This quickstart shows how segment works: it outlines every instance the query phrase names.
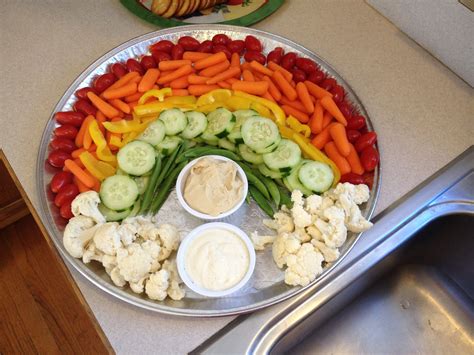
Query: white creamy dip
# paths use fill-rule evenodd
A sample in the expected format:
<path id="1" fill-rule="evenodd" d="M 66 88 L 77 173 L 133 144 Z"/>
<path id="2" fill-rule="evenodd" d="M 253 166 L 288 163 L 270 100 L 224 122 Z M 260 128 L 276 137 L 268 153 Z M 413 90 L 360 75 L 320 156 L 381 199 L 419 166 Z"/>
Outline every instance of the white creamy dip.
<path id="1" fill-rule="evenodd" d="M 226 229 L 217 228 L 204 231 L 193 240 L 188 247 L 185 256 L 184 261 L 186 272 L 194 283 L 203 288 L 214 291 L 221 291 L 229 289 L 238 284 L 244 277 L 249 269 L 250 259 L 249 253 L 245 243 L 238 235 Z"/>

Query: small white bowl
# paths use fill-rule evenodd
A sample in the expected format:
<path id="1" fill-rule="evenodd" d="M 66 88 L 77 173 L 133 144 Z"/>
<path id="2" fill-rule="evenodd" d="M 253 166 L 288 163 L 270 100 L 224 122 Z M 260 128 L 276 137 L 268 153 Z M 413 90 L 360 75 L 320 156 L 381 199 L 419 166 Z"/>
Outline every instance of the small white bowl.
<path id="1" fill-rule="evenodd" d="M 190 162 L 183 168 L 178 176 L 176 184 L 176 190 L 178 201 L 185 210 L 192 215 L 201 219 L 210 221 L 222 219 L 231 215 L 241 207 L 245 200 L 248 190 L 248 183 L 246 175 L 240 166 L 231 159 L 217 155 L 208 155 L 193 160 Z M 189 175 L 190 169 L 200 160 L 206 158 L 211 158 L 223 161 L 230 162 L 235 165 L 238 174 L 243 183 L 243 187 L 242 196 L 238 203 L 231 209 L 216 216 L 214 216 L 197 211 L 188 205 L 184 198 L 183 193 L 186 181 Z"/>
<path id="2" fill-rule="evenodd" d="M 233 225 L 221 222 L 210 222 L 202 225 L 194 229 L 184 238 L 179 247 L 177 254 L 177 267 L 179 275 L 183 281 L 190 289 L 199 294 L 208 297 L 221 297 L 229 295 L 241 289 L 250 279 L 255 269 L 256 259 L 256 254 L 252 242 L 245 232 Z M 185 263 L 185 259 L 188 248 L 192 241 L 199 236 L 205 231 L 211 229 L 225 229 L 237 235 L 245 243 L 249 256 L 249 264 L 247 272 L 241 280 L 235 285 L 229 289 L 218 291 L 210 290 L 197 285 L 190 277 L 186 270 Z"/>

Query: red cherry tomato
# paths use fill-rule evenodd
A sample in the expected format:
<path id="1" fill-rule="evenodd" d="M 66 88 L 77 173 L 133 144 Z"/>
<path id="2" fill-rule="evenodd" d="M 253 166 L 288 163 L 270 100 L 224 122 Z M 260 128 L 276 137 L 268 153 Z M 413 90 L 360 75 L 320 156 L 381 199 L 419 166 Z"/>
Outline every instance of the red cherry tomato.
<path id="1" fill-rule="evenodd" d="M 98 77 L 94 82 L 94 88 L 97 93 L 101 93 L 107 89 L 109 87 L 117 80 L 114 74 L 112 73 L 107 73 Z"/>
<path id="2" fill-rule="evenodd" d="M 303 71 L 299 69 L 294 69 L 291 71 L 293 75 L 293 79 L 296 83 L 307 80 L 306 79 L 306 73 Z"/>
<path id="3" fill-rule="evenodd" d="M 328 91 L 331 91 L 332 88 L 337 85 L 337 81 L 335 79 L 331 78 L 327 78 L 322 82 L 321 87 L 324 89 Z"/>
<path id="4" fill-rule="evenodd" d="M 353 109 L 351 104 L 346 101 L 341 101 L 343 102 L 337 103 L 338 107 L 345 118 L 349 120 L 352 118 Z"/>
<path id="5" fill-rule="evenodd" d="M 244 59 L 248 62 L 250 62 L 254 60 L 258 62 L 263 65 L 264 65 L 266 61 L 266 57 L 260 52 L 254 51 L 247 51 L 244 56 Z"/>
<path id="6" fill-rule="evenodd" d="M 243 40 L 234 40 L 227 44 L 227 46 L 228 50 L 232 53 L 238 53 L 240 56 L 243 53 L 245 48 L 245 44 Z"/>
<path id="7" fill-rule="evenodd" d="M 337 104 L 342 102 L 344 98 L 345 92 L 342 86 L 338 85 L 335 85 L 330 91 L 333 96 L 333 99 L 336 104 Z"/>
<path id="8" fill-rule="evenodd" d="M 160 40 L 160 41 L 150 46 L 150 51 L 157 51 L 164 52 L 170 54 L 172 49 L 174 45 L 171 41 L 167 40 Z"/>
<path id="9" fill-rule="evenodd" d="M 61 124 L 63 124 L 72 125 L 76 127 L 80 127 L 85 117 L 84 113 L 72 111 L 67 111 L 65 112 L 56 112 L 55 117 L 56 121 Z"/>
<path id="10" fill-rule="evenodd" d="M 87 99 L 87 94 L 88 92 L 92 92 L 96 93 L 94 89 L 90 87 L 83 87 L 75 92 L 75 96 L 80 99 Z"/>
<path id="11" fill-rule="evenodd" d="M 182 45 L 178 44 L 174 46 L 171 51 L 171 58 L 174 60 L 178 60 L 182 59 L 184 51 L 185 51 Z"/>
<path id="12" fill-rule="evenodd" d="M 282 47 L 275 47 L 267 56 L 267 62 L 273 61 L 274 62 L 278 64 L 282 63 L 281 62 L 281 60 L 284 54 L 284 51 Z"/>
<path id="13" fill-rule="evenodd" d="M 309 74 L 316 71 L 318 68 L 316 64 L 313 60 L 306 58 L 300 58 L 302 57 L 295 59 L 295 64 L 296 66 L 307 74 Z"/>
<path id="14" fill-rule="evenodd" d="M 228 48 L 224 45 L 213 45 L 213 53 L 223 52 L 230 61 L 231 55 L 231 53 Z"/>
<path id="15" fill-rule="evenodd" d="M 128 71 L 126 67 L 121 63 L 115 63 L 111 66 L 111 70 L 114 75 L 118 78 L 120 78 L 125 75 Z"/>
<path id="16" fill-rule="evenodd" d="M 263 48 L 261 42 L 255 37 L 251 35 L 249 35 L 245 37 L 245 47 L 247 51 L 254 51 L 261 52 Z"/>
<path id="17" fill-rule="evenodd" d="M 341 176 L 340 181 L 342 183 L 348 182 L 349 183 L 356 185 L 365 183 L 364 177 L 361 175 L 356 174 L 351 172 L 352 173 L 345 174 Z"/>
<path id="18" fill-rule="evenodd" d="M 165 52 L 155 50 L 151 52 L 152 57 L 155 59 L 156 63 L 160 63 L 162 61 L 171 60 L 171 56 L 170 54 Z"/>
<path id="19" fill-rule="evenodd" d="M 179 37 L 178 44 L 182 46 L 185 51 L 197 51 L 200 45 L 200 42 L 194 38 L 190 36 L 184 36 L 180 38 Z"/>
<path id="20" fill-rule="evenodd" d="M 75 126 L 71 125 L 64 125 L 57 127 L 54 131 L 54 136 L 73 140 L 77 136 L 78 130 Z"/>
<path id="21" fill-rule="evenodd" d="M 59 212 L 60 216 L 64 218 L 69 220 L 70 219 L 74 216 L 71 209 L 71 206 L 73 199 L 66 201 L 61 206 Z"/>
<path id="22" fill-rule="evenodd" d="M 206 40 L 201 43 L 198 49 L 198 52 L 207 53 L 212 53 L 213 49 L 213 42 L 209 40 Z"/>
<path id="23" fill-rule="evenodd" d="M 354 115 L 350 117 L 346 117 L 348 121 L 347 127 L 345 128 L 349 129 L 352 129 L 359 130 L 364 127 L 366 126 L 366 121 L 364 117 L 360 115 Z"/>
<path id="24" fill-rule="evenodd" d="M 363 174 L 364 182 L 370 189 L 372 189 L 374 180 L 374 173 L 372 172 L 367 172 Z"/>
<path id="25" fill-rule="evenodd" d="M 79 192 L 78 188 L 75 184 L 69 183 L 71 184 L 64 185 L 58 192 L 55 198 L 54 202 L 57 207 L 61 207 L 64 203 L 68 201 L 72 201 L 72 199 L 79 194 Z"/>
<path id="26" fill-rule="evenodd" d="M 151 68 L 156 68 L 157 66 L 157 64 L 155 60 L 152 56 L 143 56 L 140 62 L 141 66 L 146 70 L 150 69 Z"/>
<path id="27" fill-rule="evenodd" d="M 73 176 L 70 172 L 62 171 L 58 171 L 53 177 L 51 181 L 50 186 L 52 192 L 56 193 L 64 186 L 73 182 Z"/>
<path id="28" fill-rule="evenodd" d="M 320 70 L 316 70 L 316 71 L 309 74 L 307 80 L 308 80 L 318 85 L 319 85 L 324 81 L 326 77 L 324 73 Z"/>
<path id="29" fill-rule="evenodd" d="M 354 144 L 361 135 L 361 134 L 359 131 L 350 129 L 346 131 L 347 139 L 348 139 L 350 143 Z"/>
<path id="30" fill-rule="evenodd" d="M 143 75 L 145 71 L 144 69 L 136 59 L 131 58 L 127 60 L 126 65 L 130 73 L 131 72 L 137 72 L 141 75 Z"/>
<path id="31" fill-rule="evenodd" d="M 97 112 L 97 110 L 88 100 L 84 99 L 80 99 L 78 100 L 77 100 L 73 107 L 77 111 L 82 113 L 87 116 L 87 115 L 91 115 L 95 116 Z"/>
<path id="32" fill-rule="evenodd" d="M 361 152 L 360 156 L 360 160 L 362 165 L 366 171 L 373 171 L 378 164 L 379 162 L 379 154 L 377 150 L 373 146 L 369 146 L 365 148 Z"/>
<path id="33" fill-rule="evenodd" d="M 69 153 L 73 151 L 77 148 L 74 142 L 70 139 L 59 137 L 55 137 L 55 138 L 51 140 L 50 145 L 53 149 L 58 150 L 60 150 Z"/>
<path id="34" fill-rule="evenodd" d="M 361 152 L 368 147 L 371 146 L 376 143 L 377 139 L 377 136 L 375 132 L 368 132 L 366 133 L 361 135 L 356 142 L 354 146 L 355 146 L 356 151 L 360 153 Z"/>
<path id="35" fill-rule="evenodd" d="M 231 41 L 231 40 L 227 35 L 223 34 L 215 34 L 212 39 L 212 43 L 215 45 L 228 45 Z"/>
<path id="36" fill-rule="evenodd" d="M 295 65 L 295 60 L 296 62 L 297 57 L 296 53 L 292 52 L 289 52 L 282 57 L 281 64 L 282 67 L 290 71 L 292 70 Z"/>
<path id="37" fill-rule="evenodd" d="M 62 168 L 64 165 L 64 161 L 68 159 L 72 159 L 70 154 L 60 150 L 54 150 L 49 153 L 48 158 L 49 159 L 47 159 L 50 165 L 57 168 Z"/>

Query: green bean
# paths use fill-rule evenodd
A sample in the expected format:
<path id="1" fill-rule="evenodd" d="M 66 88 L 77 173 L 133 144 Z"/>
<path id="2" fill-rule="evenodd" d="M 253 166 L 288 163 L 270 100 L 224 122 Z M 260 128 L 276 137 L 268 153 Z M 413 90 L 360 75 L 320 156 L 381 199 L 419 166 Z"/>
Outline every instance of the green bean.
<path id="1" fill-rule="evenodd" d="M 158 178 L 161 171 L 162 163 L 161 156 L 157 155 L 154 168 L 144 194 L 143 195 L 143 201 L 140 210 L 139 214 L 144 214 L 147 212 L 153 197 L 156 186 L 156 183 Z"/>
<path id="2" fill-rule="evenodd" d="M 187 163 L 187 160 L 177 165 L 166 178 L 163 183 L 159 188 L 158 192 L 152 204 L 151 209 L 152 213 L 155 214 L 157 213 L 167 198 L 171 190 L 172 186 L 181 170 L 182 170 Z"/>
<path id="3" fill-rule="evenodd" d="M 242 168 L 246 175 L 249 183 L 250 184 L 256 187 L 264 197 L 268 200 L 270 200 L 270 195 L 264 183 L 261 181 L 259 179 L 252 171 L 252 169 L 245 164 L 240 162 L 237 162 L 241 168 Z"/>
<path id="4" fill-rule="evenodd" d="M 253 186 L 249 186 L 249 190 L 252 197 L 260 208 L 270 217 L 273 218 L 274 212 L 271 206 L 265 198 L 258 189 Z"/>
<path id="5" fill-rule="evenodd" d="M 195 158 L 208 155 L 218 155 L 229 158 L 230 159 L 235 161 L 239 161 L 240 157 L 236 154 L 234 152 L 223 149 L 217 148 L 212 148 L 202 153 L 198 154 Z"/>
<path id="6" fill-rule="evenodd" d="M 281 196 L 280 197 L 280 192 L 277 185 L 274 183 L 272 179 L 262 176 L 262 180 L 271 196 L 277 208 L 280 206 Z"/>
<path id="7" fill-rule="evenodd" d="M 167 158 L 162 170 L 157 180 L 156 185 L 158 187 L 161 183 L 166 177 L 175 161 L 177 156 L 180 152 L 182 147 L 183 147 L 183 144 L 180 144 L 171 155 Z"/>
<path id="8" fill-rule="evenodd" d="M 251 200 L 250 192 L 247 192 L 246 199 L 246 203 L 249 205 L 251 201 L 250 198 Z"/>
<path id="9" fill-rule="evenodd" d="M 290 208 L 292 207 L 292 203 L 291 198 L 289 191 L 285 188 L 280 186 L 278 186 L 279 192 L 280 190 L 281 201 L 281 205 L 286 205 L 286 207 Z"/>

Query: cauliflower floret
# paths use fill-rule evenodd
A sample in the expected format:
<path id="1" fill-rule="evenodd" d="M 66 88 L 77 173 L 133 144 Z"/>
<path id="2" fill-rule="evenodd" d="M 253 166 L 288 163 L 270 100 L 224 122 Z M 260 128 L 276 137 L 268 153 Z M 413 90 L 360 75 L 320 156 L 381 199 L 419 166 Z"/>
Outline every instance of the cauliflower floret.
<path id="1" fill-rule="evenodd" d="M 102 262 L 102 261 L 104 254 L 96 248 L 95 243 L 92 241 L 87 247 L 84 252 L 82 258 L 83 262 L 86 264 L 93 260 L 97 261 Z"/>
<path id="2" fill-rule="evenodd" d="M 135 293 L 139 294 L 143 293 L 145 281 L 147 277 L 141 278 L 138 282 L 134 283 L 133 282 L 129 283 L 129 285 L 132 291 Z"/>
<path id="3" fill-rule="evenodd" d="M 65 228 L 63 236 L 63 243 L 65 248 L 72 257 L 78 258 L 82 258 L 84 251 L 84 249 L 93 237 L 97 226 L 92 218 L 80 215 L 70 219 L 68 223 Z"/>
<path id="4" fill-rule="evenodd" d="M 141 223 L 141 224 L 138 229 L 138 235 L 145 240 L 151 240 L 153 241 L 159 239 L 159 230 L 156 225 L 151 222 L 152 221 L 148 221 L 145 223 Z"/>
<path id="5" fill-rule="evenodd" d="M 96 223 L 106 223 L 105 217 L 101 213 L 98 208 L 99 203 L 101 202 L 99 195 L 96 191 L 88 191 L 78 194 L 72 202 L 71 206 L 71 210 L 74 216 L 78 216 L 81 215 L 92 218 Z"/>
<path id="6" fill-rule="evenodd" d="M 112 255 L 116 255 L 118 249 L 122 247 L 120 236 L 117 231 L 119 224 L 115 222 L 109 222 L 99 226 L 96 230 L 94 236 L 93 240 L 97 249 L 105 254 Z"/>
<path id="7" fill-rule="evenodd" d="M 150 272 L 154 272 L 159 270 L 160 268 L 159 256 L 161 251 L 161 247 L 157 241 L 151 240 L 147 240 L 141 244 L 141 246 L 146 252 L 150 254 L 153 260 Z"/>
<path id="8" fill-rule="evenodd" d="M 338 259 L 340 255 L 339 250 L 335 248 L 330 248 L 324 243 L 318 240 L 313 239 L 311 242 L 314 246 L 316 250 L 320 252 L 323 256 L 325 261 L 328 262 L 332 262 Z"/>
<path id="9" fill-rule="evenodd" d="M 143 249 L 138 243 L 133 243 L 126 248 L 122 248 L 118 250 L 117 255 L 117 265 L 119 269 L 121 274 L 125 280 L 131 283 L 135 283 L 147 276 L 150 271 L 152 267 L 153 259 L 149 252 Z"/>
<path id="10" fill-rule="evenodd" d="M 320 210 L 323 200 L 324 199 L 320 196 L 315 194 L 314 195 L 308 196 L 306 199 L 306 211 L 310 213 L 312 215 L 318 214 Z"/>
<path id="11" fill-rule="evenodd" d="M 365 202 L 367 202 L 370 197 L 370 191 L 367 185 L 363 184 L 355 185 L 348 183 L 339 183 L 335 188 L 328 191 L 324 194 L 330 197 L 334 200 L 339 200 L 341 195 L 345 195 L 355 203 L 359 205 Z"/>
<path id="12" fill-rule="evenodd" d="M 291 212 L 295 228 L 304 228 L 308 226 L 312 223 L 312 218 L 310 214 L 304 209 L 304 201 L 302 193 L 298 190 L 294 190 L 291 195 L 291 199 L 293 202 L 293 207 L 291 208 Z"/>
<path id="13" fill-rule="evenodd" d="M 344 211 L 336 206 L 332 206 L 324 211 L 324 217 L 330 221 L 328 223 L 322 220 L 323 219 L 318 219 L 315 221 L 315 225 L 319 230 L 322 233 L 324 241 L 328 247 L 333 248 L 337 248 L 341 246 L 345 242 L 347 235 L 347 229 L 344 223 Z"/>
<path id="14" fill-rule="evenodd" d="M 110 275 L 111 271 L 117 266 L 117 261 L 116 256 L 112 256 L 110 255 L 104 254 L 101 261 L 103 266 L 108 274 Z"/>
<path id="15" fill-rule="evenodd" d="M 296 235 L 302 244 L 303 243 L 310 241 L 312 239 L 310 235 L 306 232 L 305 228 L 296 228 L 294 232 L 295 236 Z"/>
<path id="16" fill-rule="evenodd" d="M 147 281 L 146 280 L 145 291 L 150 299 L 157 300 L 161 301 L 165 299 L 167 295 L 167 290 L 169 286 L 169 272 L 163 269 L 151 275 Z"/>
<path id="17" fill-rule="evenodd" d="M 122 287 L 126 285 L 126 281 L 120 273 L 120 271 L 118 267 L 114 267 L 109 274 L 113 282 L 116 286 Z"/>
<path id="18" fill-rule="evenodd" d="M 255 230 L 254 232 L 252 232 L 250 236 L 255 250 L 264 250 L 266 244 L 270 244 L 273 243 L 276 238 L 276 236 L 263 235 L 259 235 Z"/>
<path id="19" fill-rule="evenodd" d="M 177 250 L 180 240 L 178 229 L 174 226 L 169 224 L 163 224 L 158 227 L 159 238 L 161 242 L 161 247 L 160 254 L 158 258 L 159 261 L 162 261 L 168 258 L 172 252 L 172 251 Z"/>
<path id="20" fill-rule="evenodd" d="M 280 212 L 275 213 L 273 217 L 275 219 L 265 219 L 263 220 L 263 224 L 268 228 L 276 230 L 278 234 L 293 232 L 293 231 L 295 227 L 293 221 L 293 220 L 289 214 L 280 211 Z"/>
<path id="21" fill-rule="evenodd" d="M 126 246 L 130 245 L 132 243 L 136 240 L 138 232 L 138 228 L 136 224 L 134 223 L 127 222 L 127 220 L 126 220 L 122 222 L 122 224 L 117 228 L 117 232 L 123 245 Z"/>
<path id="22" fill-rule="evenodd" d="M 357 205 L 353 204 L 350 209 L 348 216 L 346 213 L 346 222 L 347 228 L 349 231 L 357 233 L 365 231 L 372 227 L 373 225 L 372 223 L 368 221 L 363 217 L 359 208 Z"/>
<path id="23" fill-rule="evenodd" d="M 169 286 L 167 290 L 167 293 L 170 298 L 174 300 L 181 300 L 185 295 L 185 291 L 180 285 L 182 282 L 177 269 L 177 265 L 175 260 L 169 261 L 171 260 L 166 260 L 163 264 L 163 269 L 169 272 Z"/>
<path id="24" fill-rule="evenodd" d="M 301 243 L 297 235 L 292 233 L 290 234 L 285 233 L 279 235 L 275 240 L 273 244 L 272 252 L 274 260 L 278 267 L 281 268 L 286 264 L 287 257 L 291 254 L 293 254 L 297 252 L 301 246 Z"/>
<path id="25" fill-rule="evenodd" d="M 306 227 L 306 229 L 307 233 L 314 239 L 320 241 L 324 241 L 323 236 L 320 230 L 313 225 Z"/>
<path id="26" fill-rule="evenodd" d="M 312 244 L 308 243 L 304 243 L 299 249 L 296 254 L 289 254 L 286 260 L 288 267 L 285 272 L 285 283 L 295 286 L 298 285 L 305 286 L 315 279 L 322 271 L 322 263 L 324 259 L 322 254 L 316 251 Z"/>

